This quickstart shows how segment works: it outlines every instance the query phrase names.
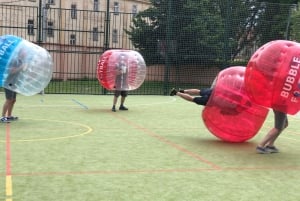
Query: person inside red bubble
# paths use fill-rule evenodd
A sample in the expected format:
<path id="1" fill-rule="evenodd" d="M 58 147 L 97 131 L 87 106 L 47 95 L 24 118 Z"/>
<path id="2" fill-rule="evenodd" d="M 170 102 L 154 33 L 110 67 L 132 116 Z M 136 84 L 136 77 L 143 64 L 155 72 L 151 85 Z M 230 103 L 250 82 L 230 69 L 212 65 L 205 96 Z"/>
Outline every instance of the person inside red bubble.
<path id="1" fill-rule="evenodd" d="M 115 84 L 114 89 L 115 87 L 114 94 L 112 111 L 115 112 L 116 112 L 116 106 L 118 99 L 118 98 L 121 94 L 121 100 L 119 108 L 119 110 L 123 110 L 124 111 L 128 110 L 128 108 L 124 106 L 124 103 L 126 98 L 128 94 L 128 91 L 124 89 L 128 89 L 128 67 L 127 62 L 128 64 L 128 59 L 127 55 L 121 53 L 116 64 L 116 73 Z"/>
<path id="2" fill-rule="evenodd" d="M 280 151 L 274 145 L 275 142 L 278 137 L 285 128 L 288 127 L 288 121 L 287 114 L 273 109 L 274 117 L 274 126 L 261 141 L 256 148 L 256 152 L 260 154 L 274 153 L 278 153 Z"/>
<path id="3" fill-rule="evenodd" d="M 199 105 L 206 105 L 212 93 L 213 89 L 213 88 L 194 89 L 181 89 L 177 90 L 174 88 L 173 88 L 170 93 L 170 96 L 174 96 L 176 95 L 188 101 L 193 102 Z"/>

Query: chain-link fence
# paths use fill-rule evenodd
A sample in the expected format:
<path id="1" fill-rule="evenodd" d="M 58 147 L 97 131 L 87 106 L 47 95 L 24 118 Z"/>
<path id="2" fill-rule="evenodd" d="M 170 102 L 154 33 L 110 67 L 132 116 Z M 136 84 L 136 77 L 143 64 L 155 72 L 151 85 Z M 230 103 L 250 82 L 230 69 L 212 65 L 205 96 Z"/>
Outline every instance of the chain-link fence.
<path id="1" fill-rule="evenodd" d="M 194 88 L 210 86 L 219 71 L 230 66 L 241 65 L 245 66 L 252 53 L 262 44 L 271 40 L 282 39 L 296 40 L 293 36 L 293 26 L 297 27 L 297 6 L 293 4 L 285 4 L 263 3 L 255 1 L 228 0 L 224 1 L 187 1 L 163 0 L 153 1 L 149 9 L 136 13 L 129 13 L 57 8 L 37 6 L 4 5 L 0 3 L 0 35 L 8 34 L 20 36 L 47 49 L 52 55 L 54 62 L 54 70 L 52 80 L 44 92 L 49 93 L 96 94 L 105 94 L 110 93 L 99 85 L 96 75 L 96 68 L 99 57 L 106 49 L 130 49 L 139 51 L 145 58 L 147 65 L 147 73 L 146 80 L 140 88 L 131 92 L 131 94 L 146 95 L 166 95 L 171 87 Z"/>

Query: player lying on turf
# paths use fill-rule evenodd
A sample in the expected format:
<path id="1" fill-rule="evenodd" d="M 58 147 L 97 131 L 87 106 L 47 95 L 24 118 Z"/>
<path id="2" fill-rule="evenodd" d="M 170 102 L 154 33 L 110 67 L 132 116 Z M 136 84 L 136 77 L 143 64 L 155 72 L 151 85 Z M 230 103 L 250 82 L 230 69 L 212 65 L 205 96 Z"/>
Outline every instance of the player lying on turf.
<path id="1" fill-rule="evenodd" d="M 193 102 L 199 105 L 206 105 L 213 90 L 212 88 L 194 89 L 181 89 L 177 90 L 174 88 L 173 88 L 170 93 L 170 96 L 174 96 L 176 95 L 188 101 Z"/>

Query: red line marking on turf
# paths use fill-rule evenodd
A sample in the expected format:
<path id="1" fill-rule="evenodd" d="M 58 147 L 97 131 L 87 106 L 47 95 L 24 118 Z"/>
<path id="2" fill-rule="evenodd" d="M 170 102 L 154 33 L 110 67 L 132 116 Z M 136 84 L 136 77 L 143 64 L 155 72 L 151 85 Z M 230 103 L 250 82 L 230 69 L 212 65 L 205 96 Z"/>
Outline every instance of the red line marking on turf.
<path id="1" fill-rule="evenodd" d="M 13 173 L 12 176 L 24 177 L 39 176 L 53 176 L 86 175 L 103 175 L 101 174 L 107 175 L 111 174 L 109 175 L 117 174 L 115 175 L 137 174 L 149 174 L 170 173 L 176 172 L 179 173 L 184 173 L 214 171 L 256 171 L 265 170 L 272 171 L 284 170 L 299 171 L 300 167 L 298 166 L 292 167 L 294 166 L 281 166 L 277 167 L 271 166 L 267 166 L 263 167 L 235 167 L 219 169 L 211 168 L 205 168 L 177 169 L 164 169 L 132 170 L 111 170 L 113 171 L 107 170 L 90 171 L 74 172 L 39 172 L 31 173 L 33 172 L 25 173 Z"/>
<path id="2" fill-rule="evenodd" d="M 139 130 L 143 131 L 145 133 L 150 136 L 155 138 L 164 143 L 171 146 L 171 147 L 175 148 L 180 151 L 192 157 L 193 158 L 203 162 L 208 165 L 216 169 L 222 169 L 221 167 L 205 159 L 197 154 L 192 152 L 185 148 L 177 144 L 172 142 L 165 138 L 155 133 L 148 129 L 137 124 L 123 117 L 122 117 L 115 114 L 113 115 L 118 118 Z"/>

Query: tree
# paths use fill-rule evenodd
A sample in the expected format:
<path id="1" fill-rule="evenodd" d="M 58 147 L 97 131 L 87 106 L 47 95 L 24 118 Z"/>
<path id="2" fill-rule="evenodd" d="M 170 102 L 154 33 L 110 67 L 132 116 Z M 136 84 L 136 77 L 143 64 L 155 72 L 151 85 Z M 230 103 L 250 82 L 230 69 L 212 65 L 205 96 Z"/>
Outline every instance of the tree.
<path id="1" fill-rule="evenodd" d="M 291 27 L 289 25 L 291 13 L 291 9 L 293 8 L 293 0 L 284 0 L 280 1 L 268 0 L 270 1 L 265 1 L 269 3 L 268 4 L 262 3 L 260 9 L 262 13 L 261 15 L 260 22 L 256 28 L 256 32 L 259 38 L 260 45 L 261 45 L 268 42 L 273 40 L 284 39 L 289 39 L 289 32 Z"/>
<path id="2" fill-rule="evenodd" d="M 126 30 L 135 47 L 139 49 L 148 63 L 163 61 L 165 56 L 173 62 L 196 63 L 213 63 L 219 61 L 230 61 L 243 50 L 253 46 L 253 44 L 261 45 L 271 40 L 287 38 L 289 28 L 288 21 L 290 14 L 290 3 L 295 3 L 295 0 L 283 0 L 279 1 L 273 0 L 266 1 L 254 0 L 155 0 L 151 0 L 152 6 L 148 9 L 139 13 L 133 20 L 133 25 L 130 30 Z"/>
<path id="3" fill-rule="evenodd" d="M 291 23 L 291 25 L 290 40 L 294 40 L 295 41 L 300 42 L 300 12 L 298 4 L 297 6 L 296 4 L 292 10 Z"/>
<path id="4" fill-rule="evenodd" d="M 167 52 L 173 62 L 196 60 L 221 57 L 222 50 L 219 48 L 223 46 L 217 41 L 222 41 L 223 32 L 222 29 L 222 21 L 221 16 L 216 15 L 216 3 L 211 3 L 218 1 L 202 0 L 179 0 L 175 1 L 161 0 L 151 0 L 152 6 L 148 9 L 139 13 L 134 19 L 133 23 L 134 25 L 130 30 L 126 30 L 135 47 L 139 49 L 147 61 L 157 61 L 158 58 L 163 58 Z"/>

